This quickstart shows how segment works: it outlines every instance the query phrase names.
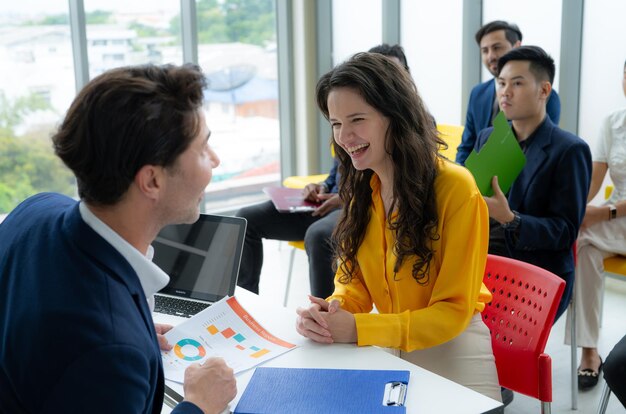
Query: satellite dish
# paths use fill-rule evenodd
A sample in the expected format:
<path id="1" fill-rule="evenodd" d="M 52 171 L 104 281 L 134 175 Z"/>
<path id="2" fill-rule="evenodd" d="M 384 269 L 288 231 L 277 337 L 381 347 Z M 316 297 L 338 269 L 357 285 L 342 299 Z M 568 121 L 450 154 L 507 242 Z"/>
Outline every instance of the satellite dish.
<path id="1" fill-rule="evenodd" d="M 206 75 L 208 82 L 208 91 L 229 91 L 237 88 L 247 83 L 251 79 L 253 78 L 256 72 L 256 66 L 245 64 L 233 65 Z"/>

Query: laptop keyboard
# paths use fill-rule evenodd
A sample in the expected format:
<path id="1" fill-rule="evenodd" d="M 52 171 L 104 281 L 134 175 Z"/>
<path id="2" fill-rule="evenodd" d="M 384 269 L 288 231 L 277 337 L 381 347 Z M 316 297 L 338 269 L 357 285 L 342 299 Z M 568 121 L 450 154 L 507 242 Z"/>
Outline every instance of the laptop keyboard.
<path id="1" fill-rule="evenodd" d="M 196 314 L 210 306 L 210 303 L 184 300 L 165 296 L 155 295 L 155 312 L 184 317 L 190 317 Z"/>

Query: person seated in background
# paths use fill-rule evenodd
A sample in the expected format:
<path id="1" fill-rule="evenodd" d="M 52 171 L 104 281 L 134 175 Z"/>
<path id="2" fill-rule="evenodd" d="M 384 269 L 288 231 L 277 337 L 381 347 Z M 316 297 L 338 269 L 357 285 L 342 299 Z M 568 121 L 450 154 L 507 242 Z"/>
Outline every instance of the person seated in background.
<path id="1" fill-rule="evenodd" d="M 489 331 L 479 314 L 492 297 L 482 282 L 487 256 L 488 234 L 488 210 L 470 172 L 438 154 L 438 147 L 443 144 L 409 74 L 398 65 L 374 53 L 362 53 L 356 55 L 321 77 L 316 90 L 318 107 L 331 124 L 336 156 L 339 160 L 343 175 L 338 194 L 345 202 L 335 232 L 338 262 L 333 295 L 326 299 L 310 296 L 310 306 L 297 309 L 296 329 L 302 335 L 320 343 L 353 343 L 392 348 L 404 359 L 500 401 L 500 391 Z M 374 305 L 379 313 L 371 313 Z"/>
<path id="2" fill-rule="evenodd" d="M 610 389 L 616 396 L 624 407 L 626 408 L 626 336 L 624 336 L 615 346 L 606 359 L 604 377 Z"/>
<path id="3" fill-rule="evenodd" d="M 500 20 L 496 20 L 486 24 L 479 29 L 475 36 L 476 43 L 479 45 L 482 61 L 485 67 L 494 77 L 474 87 L 471 92 L 467 109 L 466 119 L 461 142 L 457 149 L 456 162 L 462 165 L 474 148 L 476 139 L 480 131 L 492 125 L 493 120 L 500 110 L 496 93 L 496 87 L 497 65 L 498 59 L 509 51 L 521 45 L 522 34 L 517 25 Z M 560 101 L 556 90 L 552 90 L 547 100 L 546 111 L 552 122 L 557 126 L 560 119 Z"/>
<path id="4" fill-rule="evenodd" d="M 246 219 L 248 223 L 237 285 L 255 293 L 259 293 L 259 283 L 263 262 L 263 239 L 290 241 L 304 240 L 309 266 L 310 294 L 320 297 L 328 297 L 334 291 L 333 250 L 331 236 L 337 222 L 342 204 L 338 191 L 339 177 L 338 164 L 335 159 L 327 179 L 321 183 L 308 184 L 303 190 L 304 199 L 322 203 L 313 213 L 282 213 L 276 210 L 272 202 L 268 201 L 240 209 L 235 215 Z M 370 52 L 381 54 L 395 61 L 409 71 L 407 60 L 402 47 L 398 45 L 381 44 L 370 49 Z"/>
<path id="5" fill-rule="evenodd" d="M 579 294 L 575 295 L 575 305 L 578 311 L 576 321 L 576 344 L 583 347 L 581 361 L 578 370 L 578 385 L 580 389 L 592 388 L 597 384 L 602 365 L 602 360 L 597 349 L 600 326 L 600 319 L 604 286 L 603 263 L 604 259 L 617 254 L 626 255 L 626 109 L 620 109 L 609 115 L 603 122 L 599 138 L 593 154 L 593 169 L 588 202 L 594 199 L 601 187 L 608 170 L 614 186 L 610 198 L 600 206 L 588 204 L 577 243 L 577 258 L 575 284 L 576 290 Z M 626 96 L 626 63 L 624 64 L 622 86 Z M 566 328 L 569 333 L 570 316 L 568 312 Z M 570 343 L 569 335 L 565 335 L 566 343 Z"/>
<path id="6" fill-rule="evenodd" d="M 387 57 L 400 65 L 410 74 L 410 69 L 408 63 L 404 50 L 399 44 L 391 45 L 384 43 L 383 44 L 370 48 L 367 52 L 381 54 Z"/>
<path id="7" fill-rule="evenodd" d="M 303 190 L 303 197 L 307 200 L 322 203 L 311 213 L 306 212 L 294 213 L 284 213 L 277 211 L 271 200 L 240 209 L 235 215 L 247 219 L 247 226 L 237 285 L 255 293 L 259 293 L 259 283 L 263 262 L 263 239 L 291 241 L 304 240 L 309 262 L 309 272 L 311 291 L 321 295 L 328 295 L 332 278 L 332 249 L 330 237 L 337 221 L 339 210 L 342 204 L 337 192 L 339 174 L 337 162 L 333 160 L 333 166 L 324 182 L 307 184 Z"/>
<path id="8" fill-rule="evenodd" d="M 172 326 L 154 326 L 151 314 L 153 294 L 168 284 L 169 277 L 149 260 L 154 252 L 150 244 L 164 225 L 193 222 L 199 218 L 199 204 L 219 159 L 208 144 L 209 133 L 202 108 L 205 79 L 197 65 L 163 66 L 146 65 L 113 69 L 93 79 L 77 95 L 59 129 L 52 138 L 55 152 L 76 176 L 80 202 L 59 194 L 45 193 L 33 196 L 17 206 L 0 225 L 0 379 L 0 411 L 8 413 L 159 413 L 162 409 L 164 394 L 164 376 L 158 337 L 167 348 L 167 341 L 161 335 Z M 236 395 L 236 384 L 232 369 L 220 358 L 210 358 L 202 365 L 190 365 L 185 372 L 184 400 L 172 413 L 219 413 Z"/>
<path id="9" fill-rule="evenodd" d="M 494 196 L 485 198 L 492 218 L 489 245 L 489 253 L 508 257 L 535 265 L 551 272 L 565 280 L 566 286 L 558 308 L 555 320 L 565 311 L 570 301 L 574 280 L 574 260 L 572 248 L 577 236 L 584 215 L 591 176 L 591 155 L 588 145 L 580 138 L 557 127 L 546 113 L 546 102 L 550 95 L 555 72 L 554 61 L 544 50 L 536 46 L 523 46 L 511 50 L 498 60 L 497 91 L 500 107 L 511 123 L 513 133 L 526 157 L 526 164 L 506 195 L 501 190 L 496 176 L 492 180 Z M 493 127 L 482 130 L 476 142 L 476 150 L 480 151 L 492 131 Z"/>

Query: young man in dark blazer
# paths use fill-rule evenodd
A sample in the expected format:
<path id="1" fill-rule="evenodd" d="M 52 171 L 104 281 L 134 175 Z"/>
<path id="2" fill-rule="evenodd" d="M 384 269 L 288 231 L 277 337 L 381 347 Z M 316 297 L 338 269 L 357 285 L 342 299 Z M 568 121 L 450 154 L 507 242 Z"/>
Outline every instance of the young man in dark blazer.
<path id="1" fill-rule="evenodd" d="M 524 46 L 512 50 L 498 60 L 497 93 L 500 107 L 511 123 L 514 134 L 526 157 L 526 164 L 506 195 L 500 190 L 496 176 L 492 181 L 495 196 L 485 197 L 492 220 L 489 252 L 509 257 L 536 265 L 552 272 L 566 281 L 566 287 L 557 312 L 556 319 L 565 311 L 570 300 L 574 279 L 574 261 L 572 247 L 576 239 L 584 215 L 591 176 L 592 166 L 590 149 L 582 139 L 557 127 L 546 113 L 546 102 L 550 95 L 555 69 L 553 59 L 540 48 L 535 46 Z M 480 133 L 476 142 L 477 152 L 485 144 L 493 128 L 487 128 Z"/>
<path id="2" fill-rule="evenodd" d="M 479 46 L 483 64 L 494 77 L 475 86 L 471 92 L 468 105 L 465 124 L 461 142 L 457 149 L 456 162 L 463 165 L 474 147 L 476 139 L 481 130 L 492 125 L 493 118 L 499 111 L 498 103 L 496 97 L 495 76 L 497 76 L 497 65 L 498 59 L 509 51 L 521 45 L 522 34 L 517 25 L 498 20 L 486 24 L 478 30 L 475 36 L 476 41 Z M 552 122 L 557 126 L 560 119 L 560 100 L 556 91 L 552 90 L 547 102 L 546 110 Z"/>
<path id="3" fill-rule="evenodd" d="M 0 226 L 0 413 L 161 413 L 164 394 L 164 378 L 160 348 L 170 347 L 161 335 L 171 327 L 153 325 L 149 299 L 168 283 L 169 277 L 150 261 L 152 253 L 151 243 L 161 228 L 169 224 L 195 222 L 199 215 L 199 202 L 219 160 L 207 142 L 210 135 L 202 109 L 202 92 L 206 85 L 200 69 L 194 65 L 160 67 L 148 65 L 114 69 L 94 79 L 78 94 L 58 131 L 52 138 L 55 152 L 76 175 L 80 202 L 58 194 L 46 193 L 33 196 L 19 205 Z M 188 368 L 185 374 L 185 400 L 174 409 L 174 413 L 220 413 L 236 394 L 236 384 L 232 370 L 220 359 L 215 358 Z"/>

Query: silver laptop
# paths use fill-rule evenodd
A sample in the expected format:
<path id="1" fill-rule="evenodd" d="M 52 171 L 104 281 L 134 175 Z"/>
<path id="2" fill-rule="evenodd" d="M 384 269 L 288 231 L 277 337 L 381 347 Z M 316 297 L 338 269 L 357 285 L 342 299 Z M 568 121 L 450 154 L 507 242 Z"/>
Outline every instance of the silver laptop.
<path id="1" fill-rule="evenodd" d="M 182 317 L 190 317 L 226 296 L 232 296 L 236 286 L 247 223 L 243 218 L 201 214 L 199 220 L 192 224 L 170 225 L 161 230 L 153 244 L 155 250 L 153 260 L 170 278 L 169 284 L 155 295 L 155 312 Z"/>

